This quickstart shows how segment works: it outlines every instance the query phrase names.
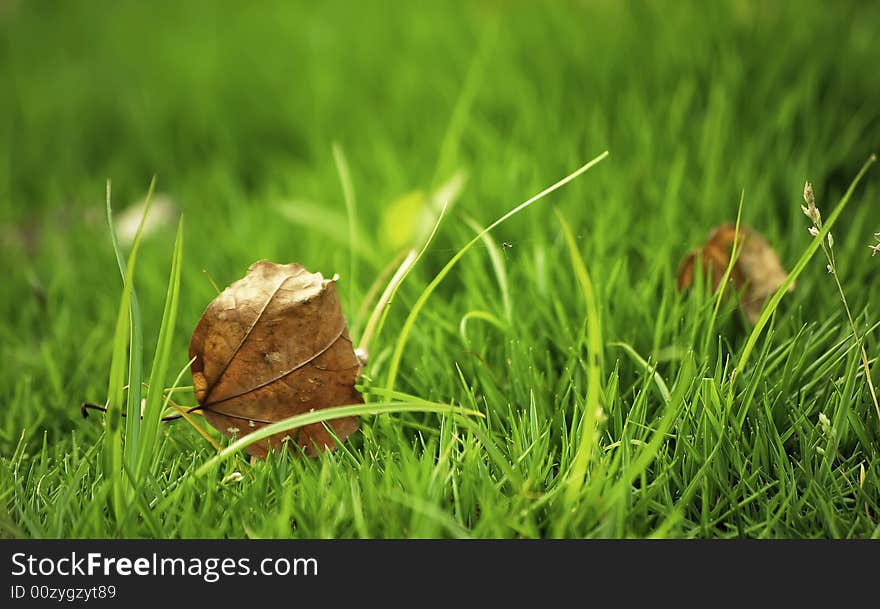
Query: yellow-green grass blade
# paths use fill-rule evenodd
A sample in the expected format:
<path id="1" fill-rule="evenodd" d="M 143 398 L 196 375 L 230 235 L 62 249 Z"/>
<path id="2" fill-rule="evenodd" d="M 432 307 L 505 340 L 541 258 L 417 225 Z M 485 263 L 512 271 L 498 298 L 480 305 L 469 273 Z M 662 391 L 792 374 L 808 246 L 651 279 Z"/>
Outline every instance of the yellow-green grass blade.
<path id="1" fill-rule="evenodd" d="M 381 333 L 392 301 L 395 295 L 411 271 L 421 259 L 433 241 L 446 214 L 449 204 L 444 204 L 430 233 L 413 260 L 409 255 L 403 262 L 387 287 L 374 311 L 378 316 L 375 325 L 372 318 L 368 324 L 369 332 L 365 332 L 360 345 L 364 348 Z"/>
<path id="2" fill-rule="evenodd" d="M 246 447 L 274 435 L 312 424 L 353 416 L 366 416 L 384 414 L 415 412 L 469 416 L 481 416 L 480 412 L 447 404 L 418 400 L 405 402 L 381 402 L 369 404 L 348 405 L 319 410 L 288 418 L 265 426 L 231 443 L 216 455 L 200 466 L 196 473 L 200 477 L 212 470 L 215 466 Z"/>

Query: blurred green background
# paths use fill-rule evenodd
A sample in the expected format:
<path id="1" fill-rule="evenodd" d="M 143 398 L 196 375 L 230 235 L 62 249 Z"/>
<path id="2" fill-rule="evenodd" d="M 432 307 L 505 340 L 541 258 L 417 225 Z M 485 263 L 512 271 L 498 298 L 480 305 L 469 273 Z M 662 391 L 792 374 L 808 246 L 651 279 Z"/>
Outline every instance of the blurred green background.
<path id="1" fill-rule="evenodd" d="M 103 215 L 105 180 L 112 180 L 114 207 L 120 212 L 143 197 L 152 176 L 172 207 L 186 216 L 186 242 L 176 367 L 184 364 L 189 334 L 214 291 L 202 272 L 204 268 L 223 286 L 239 277 L 254 260 L 300 261 L 312 270 L 343 275 L 340 285 L 349 318 L 381 269 L 417 234 L 403 218 L 458 172 L 467 177 L 454 214 L 417 276 L 427 279 L 472 232 L 462 220 L 464 213 L 485 224 L 607 148 L 612 157 L 554 200 L 577 229 L 586 260 L 622 262 L 591 269 L 597 284 L 606 286 L 607 335 L 652 350 L 651 326 L 662 285 L 671 286 L 679 258 L 716 224 L 734 219 L 741 192 L 745 192 L 744 219 L 770 237 L 787 265 L 803 250 L 806 234 L 798 202 L 805 177 L 814 180 L 822 209 L 829 207 L 880 141 L 879 4 L 854 2 L 340 2 L 57 2 L 0 0 L 0 351 L 0 453 L 9 454 L 23 431 L 61 441 L 70 429 L 84 428 L 77 407 L 82 400 L 104 402 L 110 342 L 120 283 Z M 148 235 L 137 277 L 148 345 L 156 332 L 168 272 L 174 221 Z M 864 205 L 848 211 L 844 221 L 854 238 L 839 240 L 855 309 L 868 304 L 875 273 L 865 247 L 879 222 Z M 535 279 L 534 245 L 559 236 L 549 206 L 502 227 L 497 239 L 511 243 L 512 279 L 520 287 Z M 347 158 L 358 203 L 358 259 L 352 277 L 344 200 L 333 152 L 334 142 Z M 807 277 L 793 299 L 819 320 L 836 306 L 833 290 L 813 295 Z M 459 312 L 490 298 L 451 280 L 438 296 Z M 406 388 L 430 394 L 432 385 L 410 369 Z M 406 292 L 389 323 L 397 326 L 417 290 Z M 413 348 L 431 354 L 429 333 Z"/>

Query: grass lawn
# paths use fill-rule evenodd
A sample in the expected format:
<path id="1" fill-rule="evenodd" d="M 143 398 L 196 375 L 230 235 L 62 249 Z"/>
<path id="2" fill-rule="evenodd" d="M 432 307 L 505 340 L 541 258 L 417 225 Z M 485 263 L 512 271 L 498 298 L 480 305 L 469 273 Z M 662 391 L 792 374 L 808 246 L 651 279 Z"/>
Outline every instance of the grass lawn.
<path id="1" fill-rule="evenodd" d="M 880 226 L 880 168 L 869 168 L 847 198 L 845 193 L 880 142 L 880 4 L 853 2 L 270 2 L 82 2 L 61 4 L 0 0 L 0 496 L 0 537 L 47 537 L 863 537 L 880 537 L 880 427 L 859 345 L 873 368 L 878 344 L 880 264 L 868 248 Z M 129 378 L 170 388 L 182 369 L 176 403 L 195 405 L 187 353 L 191 333 L 210 300 L 256 261 L 298 262 L 329 277 L 338 272 L 341 303 L 355 344 L 362 339 L 377 298 L 404 251 L 424 245 L 446 199 L 451 203 L 369 341 L 369 360 L 359 384 L 373 410 L 339 449 L 311 459 L 283 452 L 252 464 L 243 450 L 216 451 L 229 441 L 194 415 L 209 437 L 184 420 L 156 425 L 163 392 L 149 390 L 142 427 L 97 413 L 81 418 L 81 402 L 124 408 Z M 675 288 L 679 262 L 717 226 L 738 216 L 770 241 L 796 283 L 752 325 L 731 296 L 717 301 L 704 280 L 683 294 Z M 133 281 L 137 315 L 119 314 L 123 283 L 104 214 L 107 179 L 117 220 L 144 197 L 155 174 L 154 225 L 140 240 Z M 801 207 L 804 182 L 810 180 L 834 248 L 811 236 Z M 607 150 L 610 155 L 472 242 L 477 232 Z M 172 267 L 179 270 L 176 316 L 163 315 Z M 133 247 L 119 228 L 121 255 L 130 261 Z M 182 244 L 172 265 L 179 214 L 183 214 Z M 140 321 L 129 352 L 128 320 Z M 841 289 L 826 269 L 830 250 Z"/>

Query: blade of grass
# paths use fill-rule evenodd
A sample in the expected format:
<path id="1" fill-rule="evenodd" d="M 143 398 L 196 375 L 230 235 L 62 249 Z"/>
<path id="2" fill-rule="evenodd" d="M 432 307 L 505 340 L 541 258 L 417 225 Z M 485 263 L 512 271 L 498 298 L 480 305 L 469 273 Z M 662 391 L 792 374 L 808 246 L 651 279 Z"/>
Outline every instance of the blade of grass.
<path id="1" fill-rule="evenodd" d="M 646 373 L 652 373 L 653 378 L 659 392 L 664 401 L 668 401 L 670 397 L 670 392 L 667 385 L 662 377 L 656 369 L 656 365 L 652 367 L 649 363 L 636 352 L 634 348 L 627 343 L 623 342 L 612 342 L 608 345 L 622 349 Z"/>
<path id="2" fill-rule="evenodd" d="M 468 322 L 472 319 L 479 319 L 488 322 L 497 328 L 503 333 L 507 333 L 509 329 L 507 324 L 494 315 L 486 311 L 478 310 L 469 311 L 462 317 L 459 324 L 459 333 L 466 343 L 468 342 L 467 331 Z"/>
<path id="3" fill-rule="evenodd" d="M 111 365 L 109 376 L 105 442 L 102 453 L 105 479 L 111 486 L 111 499 L 117 520 L 122 517 L 124 505 L 123 466 L 123 452 L 121 422 L 125 388 L 126 366 L 128 362 L 127 351 L 130 339 L 130 321 L 134 274 L 145 221 L 150 208 L 155 182 L 155 176 L 151 181 L 144 206 L 144 210 L 126 267 L 114 335 Z M 107 196 L 107 205 L 110 206 L 110 189 L 108 181 Z M 131 418 L 139 418 L 139 409 L 133 414 Z"/>
<path id="4" fill-rule="evenodd" d="M 814 237 L 791 271 L 786 279 L 774 294 L 764 308 L 758 320 L 752 330 L 743 348 L 736 366 L 732 372 L 729 387 L 730 393 L 734 391 L 736 377 L 745 366 L 760 336 L 780 302 L 791 286 L 821 246 L 839 216 L 850 200 L 857 186 L 869 168 L 876 160 L 876 155 L 872 154 L 863 165 L 836 207 L 827 219 L 818 235 Z"/>
<path id="5" fill-rule="evenodd" d="M 343 149 L 339 143 L 334 142 L 332 146 L 332 153 L 342 188 L 346 210 L 350 246 L 349 251 L 349 261 L 350 275 L 348 279 L 349 301 L 349 310 L 354 311 L 355 291 L 357 287 L 357 257 L 356 253 L 361 247 L 358 237 L 357 205 L 349 168 Z"/>
<path id="6" fill-rule="evenodd" d="M 697 369 L 693 355 L 691 352 L 684 360 L 672 392 L 666 402 L 665 410 L 659 425 L 652 435 L 651 439 L 624 471 L 623 477 L 617 482 L 616 488 L 619 497 L 623 495 L 624 487 L 631 484 L 640 475 L 644 472 L 657 455 L 661 444 L 676 421 L 679 413 L 685 401 L 688 391 L 697 375 Z"/>
<path id="7" fill-rule="evenodd" d="M 587 338 L 586 366 L 587 370 L 587 391 L 580 423 L 580 437 L 566 482 L 566 488 L 563 498 L 566 514 L 575 508 L 585 480 L 596 442 L 596 429 L 597 413 L 600 406 L 602 345 L 600 318 L 593 285 L 569 225 L 559 211 L 555 210 L 559 222 L 563 231 L 575 276 L 582 293 L 586 310 Z"/>
<path id="8" fill-rule="evenodd" d="M 483 228 L 475 221 L 466 215 L 463 220 L 477 233 L 482 235 L 483 242 L 486 247 L 489 254 L 491 263 L 496 276 L 501 294 L 505 318 L 508 324 L 512 323 L 513 317 L 512 304 L 508 280 L 503 256 L 500 249 L 490 234 L 486 232 L 483 232 Z"/>
<path id="9" fill-rule="evenodd" d="M 709 319 L 700 353 L 705 357 L 708 355 L 708 346 L 712 338 L 712 334 L 721 304 L 734 267 L 742 250 L 742 243 L 740 238 L 741 215 L 744 199 L 744 192 L 742 190 L 735 225 L 734 240 L 729 261 L 718 287 L 712 312 Z"/>
<path id="10" fill-rule="evenodd" d="M 400 264 L 376 304 L 368 320 L 358 346 L 359 350 L 368 351 L 370 343 L 383 324 L 387 309 L 401 283 L 418 259 L 419 253 L 414 250 L 410 250 Z"/>
<path id="11" fill-rule="evenodd" d="M 143 363 L 143 342 L 141 316 L 136 291 L 132 288 L 129 312 L 130 335 L 129 350 L 128 388 L 126 404 L 126 413 L 139 413 L 141 404 Z M 107 179 L 106 188 L 106 216 L 112 244 L 122 280 L 126 282 L 126 264 L 124 255 L 119 245 L 113 218 L 111 199 L 111 181 Z M 124 459 L 128 467 L 133 467 L 139 439 L 140 425 L 140 417 L 134 416 L 126 419 L 125 430 Z"/>
<path id="12" fill-rule="evenodd" d="M 141 478 L 149 467 L 154 464 L 154 447 L 160 424 L 163 408 L 164 381 L 167 376 L 178 308 L 183 247 L 184 221 L 182 215 L 178 224 L 164 309 L 151 370 L 142 427 L 142 440 L 137 460 L 136 475 Z"/>
<path id="13" fill-rule="evenodd" d="M 323 409 L 284 419 L 261 428 L 231 443 L 221 451 L 199 467 L 195 474 L 201 476 L 232 455 L 252 444 L 265 439 L 273 435 L 311 424 L 348 417 L 410 412 L 416 412 L 442 414 L 456 414 L 466 416 L 481 416 L 480 412 L 455 406 L 418 400 L 409 402 L 381 402 L 369 404 L 348 405 Z"/>
<path id="14" fill-rule="evenodd" d="M 398 253 L 382 270 L 368 289 L 350 323 L 350 332 L 352 336 L 356 337 L 361 335 L 363 327 L 368 320 L 383 287 L 387 288 L 388 280 L 392 273 L 396 270 L 407 255 L 415 256 L 416 252 L 411 249 L 408 253 L 405 249 Z"/>
<path id="15" fill-rule="evenodd" d="M 358 348 L 366 350 L 371 340 L 380 334 L 385 322 L 390 304 L 405 279 L 427 250 L 435 237 L 448 209 L 448 204 L 444 204 L 431 231 L 418 253 L 413 256 L 413 249 L 407 256 L 387 286 L 375 308 L 368 323 Z"/>

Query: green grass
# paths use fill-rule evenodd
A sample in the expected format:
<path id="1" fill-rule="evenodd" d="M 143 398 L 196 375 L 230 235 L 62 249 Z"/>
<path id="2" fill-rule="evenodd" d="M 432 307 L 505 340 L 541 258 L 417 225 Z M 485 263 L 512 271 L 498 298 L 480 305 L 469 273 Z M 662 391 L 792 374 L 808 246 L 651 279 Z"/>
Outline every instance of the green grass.
<path id="1" fill-rule="evenodd" d="M 879 353 L 878 262 L 867 248 L 879 226 L 880 173 L 875 165 L 847 192 L 866 160 L 880 149 L 879 6 L 855 2 L 609 2 L 267 3 L 258 11 L 237 3 L 0 2 L 0 323 L 0 535 L 6 537 L 880 537 L 880 428 L 846 312 L 800 207 L 804 180 L 811 180 L 834 244 L 837 273 L 872 366 Z M 341 276 L 337 287 L 356 344 L 369 327 L 361 429 L 337 450 L 314 459 L 282 454 L 252 465 L 241 450 L 208 428 L 221 453 L 187 421 L 158 422 L 171 402 L 193 405 L 186 345 L 205 305 L 225 286 L 262 258 Z M 765 233 L 797 280 L 793 293 L 779 292 L 754 328 L 729 298 L 717 302 L 702 281 L 684 296 L 674 289 L 678 262 L 718 224 L 738 220 Z M 133 245 L 111 240 L 105 215 L 105 183 L 111 179 L 113 214 L 144 197 L 155 174 L 155 195 L 172 199 L 176 215 Z M 372 322 L 373 305 L 410 248 L 419 249 L 429 244 Z M 495 221 L 607 150 L 610 156 L 483 234 Z M 456 176 L 466 180 L 439 223 L 436 192 Z M 108 405 L 112 414 L 80 417 L 82 401 Z M 124 408 L 139 408 L 145 397 L 144 418 L 117 418 Z M 314 414 L 281 425 L 312 423 Z"/>

